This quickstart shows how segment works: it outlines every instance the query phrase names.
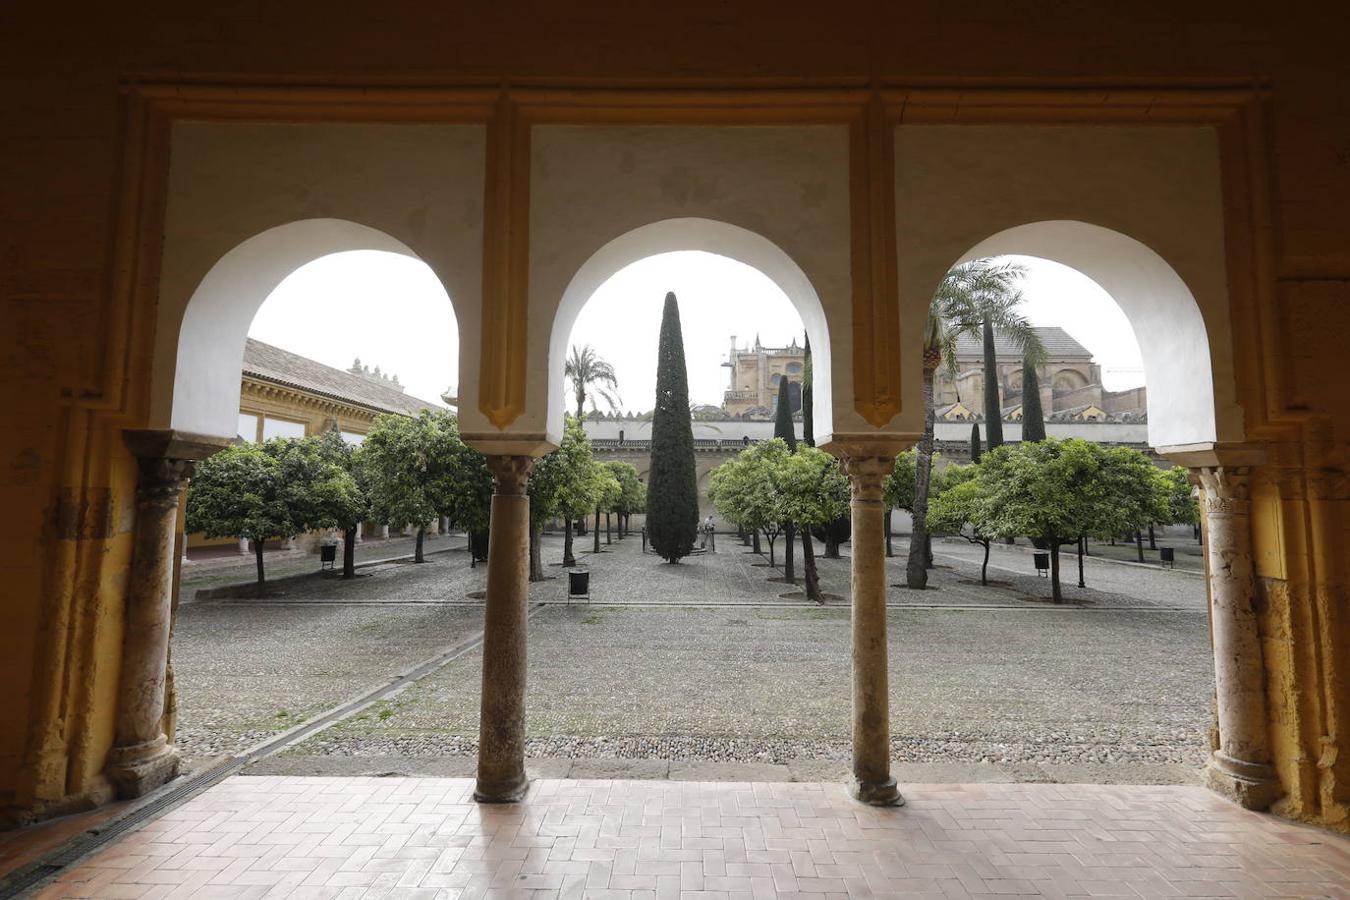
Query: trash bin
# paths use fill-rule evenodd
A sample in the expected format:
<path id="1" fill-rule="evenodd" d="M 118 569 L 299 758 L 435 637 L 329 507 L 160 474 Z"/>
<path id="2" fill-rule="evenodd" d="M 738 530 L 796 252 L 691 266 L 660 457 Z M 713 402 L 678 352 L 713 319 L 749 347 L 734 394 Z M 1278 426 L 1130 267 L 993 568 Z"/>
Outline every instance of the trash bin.
<path id="1" fill-rule="evenodd" d="M 583 597 L 589 599 L 589 571 L 572 571 L 568 573 L 568 581 L 569 585 L 568 592 L 569 602 L 572 597 Z"/>
<path id="2" fill-rule="evenodd" d="M 1175 552 L 1174 548 L 1168 547 L 1164 547 L 1159 550 L 1161 563 L 1166 566 L 1174 568 L 1175 564 Z"/>
<path id="3" fill-rule="evenodd" d="M 326 567 L 331 568 L 335 564 L 337 545 L 332 543 L 325 543 L 320 546 L 321 569 Z"/>
<path id="4" fill-rule="evenodd" d="M 1047 552 L 1034 552 L 1033 557 L 1034 565 L 1038 575 L 1042 577 L 1048 577 L 1050 566 L 1050 554 Z"/>

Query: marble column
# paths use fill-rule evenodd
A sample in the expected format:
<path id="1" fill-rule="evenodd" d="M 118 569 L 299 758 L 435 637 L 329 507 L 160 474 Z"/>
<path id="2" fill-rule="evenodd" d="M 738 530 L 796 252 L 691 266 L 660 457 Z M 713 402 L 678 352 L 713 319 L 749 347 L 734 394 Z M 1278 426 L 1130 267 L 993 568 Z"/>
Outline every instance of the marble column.
<path id="1" fill-rule="evenodd" d="M 241 554 L 248 554 L 250 551 L 249 539 L 241 537 L 238 544 L 238 552 Z"/>
<path id="2" fill-rule="evenodd" d="M 524 797 L 529 787 L 524 762 L 525 738 L 526 637 L 529 578 L 529 502 L 526 489 L 534 458 L 522 455 L 493 455 L 486 457 L 494 480 L 490 522 L 490 534 L 485 609 L 478 771 L 474 798 L 481 802 L 514 802 Z"/>
<path id="3" fill-rule="evenodd" d="M 177 517 L 181 488 L 191 473 L 194 462 L 223 447 L 225 441 L 173 431 L 125 431 L 124 440 L 138 460 L 139 474 L 136 491 L 131 564 L 125 598 L 123 646 L 119 677 L 114 743 L 105 772 L 123 799 L 140 796 L 173 778 L 179 769 L 178 755 L 164 734 L 164 723 Z"/>
<path id="4" fill-rule="evenodd" d="M 1271 761 L 1263 655 L 1258 623 L 1250 519 L 1250 468 L 1218 465 L 1193 470 L 1201 486 L 1205 529 L 1212 644 L 1214 656 L 1219 738 L 1219 747 L 1213 751 L 1204 773 L 1208 787 L 1249 809 L 1265 810 L 1284 793 Z"/>
<path id="5" fill-rule="evenodd" d="M 852 533 L 851 588 L 852 600 L 852 776 L 850 790 L 855 799 L 876 806 L 902 805 L 904 801 L 890 772 L 889 700 L 883 486 L 894 465 L 894 455 L 843 455 L 841 464 L 852 485 L 851 513 Z"/>

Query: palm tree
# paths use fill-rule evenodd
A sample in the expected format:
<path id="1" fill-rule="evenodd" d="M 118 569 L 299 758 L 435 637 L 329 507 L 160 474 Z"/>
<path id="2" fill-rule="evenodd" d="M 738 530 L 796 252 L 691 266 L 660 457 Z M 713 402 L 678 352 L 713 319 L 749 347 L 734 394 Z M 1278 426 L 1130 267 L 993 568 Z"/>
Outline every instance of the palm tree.
<path id="1" fill-rule="evenodd" d="M 597 409 L 596 396 L 604 400 L 611 411 L 617 410 L 619 405 L 617 394 L 617 377 L 613 366 L 599 356 L 590 345 L 579 347 L 574 345 L 571 349 L 571 354 L 565 363 L 565 377 L 571 380 L 576 404 L 576 413 L 578 421 L 584 420 L 586 401 L 589 393 L 592 411 Z"/>
<path id="2" fill-rule="evenodd" d="M 913 511 L 913 523 L 906 578 L 909 589 L 926 588 L 929 538 L 926 521 L 932 462 L 935 411 L 934 394 L 935 371 L 945 362 L 948 372 L 956 373 L 956 345 L 959 335 L 982 336 L 987 329 L 1001 333 L 1026 354 L 1036 358 L 1042 351 L 1038 337 L 1027 319 L 1016 310 L 1023 297 L 1015 285 L 1025 273 L 1024 267 L 1010 263 L 996 263 L 989 260 L 974 260 L 959 265 L 947 273 L 934 295 L 924 333 L 923 382 L 925 409 L 925 429 L 917 451 Z M 997 376 L 995 371 L 986 371 L 985 380 L 990 383 Z"/>

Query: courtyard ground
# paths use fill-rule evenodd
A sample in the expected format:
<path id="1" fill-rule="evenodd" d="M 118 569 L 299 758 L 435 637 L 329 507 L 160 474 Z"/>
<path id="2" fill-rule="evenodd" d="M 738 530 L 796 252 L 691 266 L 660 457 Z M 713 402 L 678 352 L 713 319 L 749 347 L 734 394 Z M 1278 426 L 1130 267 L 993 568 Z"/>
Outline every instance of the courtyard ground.
<path id="1" fill-rule="evenodd" d="M 597 556 L 579 542 L 580 559 L 592 572 L 592 602 L 567 605 L 564 577 L 535 584 L 529 640 L 528 749 L 533 772 L 555 776 L 832 780 L 847 770 L 850 708 L 848 558 L 820 561 L 824 589 L 837 596 L 824 609 L 801 599 L 800 588 L 767 579 L 782 573 L 723 534 L 718 550 L 671 567 L 641 553 L 638 537 L 617 542 Z M 988 588 L 978 584 L 978 547 L 940 540 L 930 591 L 890 590 L 892 746 L 898 778 L 935 781 L 1175 782 L 1192 780 L 1206 752 L 1212 685 L 1202 579 L 1194 575 L 1089 559 L 1086 590 L 1072 587 L 1066 559 L 1066 605 L 1055 606 L 1022 549 L 995 547 Z M 472 569 L 454 538 L 424 565 L 397 562 L 365 569 L 353 582 L 330 576 L 286 583 L 265 599 L 184 601 L 174 637 L 180 747 L 199 766 L 280 732 L 472 637 L 480 629 L 485 568 Z M 385 698 L 253 767 L 251 772 L 287 774 L 467 774 L 473 771 L 481 656 L 471 649 Z M 546 537 L 545 562 L 561 559 L 561 540 Z M 902 583 L 904 558 L 890 560 L 891 583 Z"/>

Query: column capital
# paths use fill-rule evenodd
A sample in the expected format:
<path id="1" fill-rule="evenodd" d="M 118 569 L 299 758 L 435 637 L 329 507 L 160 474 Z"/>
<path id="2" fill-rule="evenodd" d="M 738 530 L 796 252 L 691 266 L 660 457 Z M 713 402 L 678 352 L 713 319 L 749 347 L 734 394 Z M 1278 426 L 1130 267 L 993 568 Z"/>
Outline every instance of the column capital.
<path id="1" fill-rule="evenodd" d="M 534 457 L 523 455 L 490 455 L 485 458 L 494 480 L 494 493 L 498 495 L 521 496 L 526 493 L 528 478 L 535 461 Z"/>
<path id="2" fill-rule="evenodd" d="M 1195 470 L 1199 480 L 1207 507 L 1214 512 L 1233 512 L 1244 510 L 1250 499 L 1251 485 L 1251 468 L 1243 466 L 1214 466 L 1200 468 Z"/>
<path id="3" fill-rule="evenodd" d="M 883 498 L 886 478 L 891 474 L 894 468 L 894 456 L 866 456 L 856 457 L 846 456 L 841 459 L 841 467 L 851 481 L 853 499 L 858 500 L 881 502 Z"/>

